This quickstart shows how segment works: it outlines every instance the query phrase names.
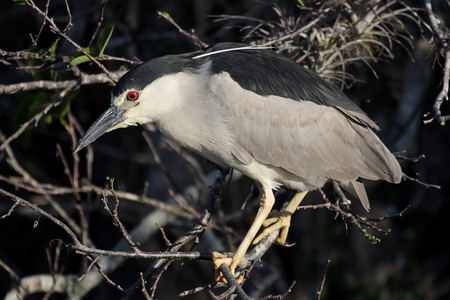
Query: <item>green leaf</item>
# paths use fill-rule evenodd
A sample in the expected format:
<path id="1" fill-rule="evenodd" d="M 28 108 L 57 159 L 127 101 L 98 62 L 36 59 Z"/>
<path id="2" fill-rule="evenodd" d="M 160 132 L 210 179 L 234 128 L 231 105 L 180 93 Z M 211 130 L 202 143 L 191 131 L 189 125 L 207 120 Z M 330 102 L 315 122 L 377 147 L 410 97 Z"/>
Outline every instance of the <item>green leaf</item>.
<path id="1" fill-rule="evenodd" d="M 35 93 L 30 94 L 24 97 L 20 103 L 16 111 L 15 118 L 15 125 L 17 129 L 24 123 L 33 117 L 37 113 L 41 110 L 40 106 L 47 100 L 52 98 L 53 94 L 52 92 L 46 90 L 42 90 Z"/>
<path id="2" fill-rule="evenodd" d="M 86 50 L 84 51 L 86 52 L 90 55 L 96 58 L 99 56 L 99 52 L 95 49 L 93 48 L 87 47 L 82 49 Z"/>
<path id="3" fill-rule="evenodd" d="M 57 45 L 57 43 L 56 43 L 50 48 L 50 52 L 49 53 L 51 57 L 56 57 Z M 50 76 L 52 80 L 56 77 L 55 76 L 54 64 L 52 64 L 50 68 Z"/>
<path id="4" fill-rule="evenodd" d="M 66 130 L 67 131 L 69 132 L 70 130 L 70 126 L 66 119 L 65 120 L 64 116 L 61 115 L 59 118 L 59 120 L 61 124 Z"/>
<path id="5" fill-rule="evenodd" d="M 85 55 L 86 54 L 80 53 L 71 58 L 70 65 L 74 66 L 83 63 L 88 62 L 90 59 Z"/>
<path id="6" fill-rule="evenodd" d="M 49 114 L 48 114 L 43 117 L 43 121 L 47 124 L 51 124 L 53 120 L 53 116 Z"/>
<path id="7" fill-rule="evenodd" d="M 70 64 L 71 65 L 73 66 L 90 61 L 90 58 L 83 53 L 81 52 L 72 57 Z M 87 53 L 96 58 L 100 55 L 99 54 L 97 50 L 92 48 L 86 47 L 88 48 L 83 48 Z"/>
<path id="8" fill-rule="evenodd" d="M 110 26 L 105 27 L 101 32 L 98 39 L 98 43 L 99 57 L 102 58 L 103 56 L 104 51 L 112 35 L 114 29 L 114 25 L 110 25 Z"/>
<path id="9" fill-rule="evenodd" d="M 59 44 L 55 43 L 50 49 L 50 56 L 55 57 L 56 55 L 57 45 Z"/>
<path id="10" fill-rule="evenodd" d="M 364 235 L 368 241 L 372 243 L 373 245 L 377 244 L 382 241 L 381 240 L 375 236 L 368 233 L 364 233 Z"/>
<path id="11" fill-rule="evenodd" d="M 60 105 L 59 105 L 51 110 L 50 109 L 50 113 L 59 119 L 61 125 L 69 132 L 70 128 L 69 124 L 66 119 L 67 113 L 73 99 L 74 99 L 79 95 L 79 91 L 77 89 L 76 91 L 70 92 L 63 98 L 63 100 Z"/>
<path id="12" fill-rule="evenodd" d="M 64 97 L 59 105 L 50 109 L 50 110 L 45 117 L 44 120 L 46 123 L 50 123 L 54 120 L 59 120 L 60 124 L 68 131 L 70 130 L 69 125 L 69 124 L 66 119 L 67 113 L 73 99 L 77 97 L 79 93 L 78 91 L 73 91 L 75 92 L 70 92 Z"/>
<path id="13" fill-rule="evenodd" d="M 162 12 L 162 13 L 166 18 L 171 19 L 171 17 L 169 13 L 167 12 Z"/>
<path id="14" fill-rule="evenodd" d="M 20 5 L 27 5 L 31 6 L 31 5 L 28 0 L 13 0 L 13 3 Z"/>

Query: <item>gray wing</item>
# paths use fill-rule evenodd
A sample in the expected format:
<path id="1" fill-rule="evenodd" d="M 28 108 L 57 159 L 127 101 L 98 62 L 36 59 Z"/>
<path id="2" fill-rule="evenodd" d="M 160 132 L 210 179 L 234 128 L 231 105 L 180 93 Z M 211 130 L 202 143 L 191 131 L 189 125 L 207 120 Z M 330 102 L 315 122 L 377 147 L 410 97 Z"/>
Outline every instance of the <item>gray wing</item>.
<path id="1" fill-rule="evenodd" d="M 261 163 L 281 168 L 306 180 L 309 185 L 320 187 L 323 183 L 325 178 L 345 182 L 351 182 L 360 177 L 373 180 L 381 179 L 397 183 L 401 177 L 401 170 L 395 158 L 368 126 L 354 122 L 359 118 L 367 118 L 341 108 L 319 105 L 310 101 L 294 101 L 284 98 L 273 96 L 264 97 L 248 91 L 243 97 L 236 97 L 228 103 L 232 118 L 231 123 L 236 133 L 238 149 L 244 149 L 256 160 Z M 237 157 L 242 156 L 242 152 Z"/>

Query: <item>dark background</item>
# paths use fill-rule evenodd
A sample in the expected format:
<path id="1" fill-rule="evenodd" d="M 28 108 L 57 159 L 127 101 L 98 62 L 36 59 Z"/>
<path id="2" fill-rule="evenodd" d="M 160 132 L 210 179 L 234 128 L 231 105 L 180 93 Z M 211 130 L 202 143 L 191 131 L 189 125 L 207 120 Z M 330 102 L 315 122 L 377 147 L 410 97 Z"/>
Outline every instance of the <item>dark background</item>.
<path id="1" fill-rule="evenodd" d="M 323 295 L 323 299 L 450 299 L 450 251 L 448 240 L 449 181 L 450 177 L 449 127 L 433 123 L 425 125 L 423 115 L 428 112 L 441 88 L 442 70 L 429 43 L 430 35 L 412 26 L 411 31 L 415 36 L 412 60 L 404 49 L 395 46 L 393 60 L 380 61 L 372 65 L 378 77 L 364 64 L 353 65 L 350 70 L 360 81 L 344 92 L 383 128 L 379 135 L 392 151 L 405 150 L 408 157 L 426 156 L 416 162 L 403 161 L 402 166 L 406 174 L 428 184 L 439 185 L 438 189 L 407 180 L 398 185 L 376 182 L 365 183 L 373 209 L 368 216 L 377 217 L 397 213 L 411 206 L 402 216 L 380 222 L 379 227 L 392 230 L 388 235 L 376 234 L 382 241 L 375 245 L 370 244 L 351 224 L 346 224 L 332 212 L 325 210 L 301 210 L 294 216 L 288 242 L 296 244 L 288 249 L 273 245 L 264 258 L 276 268 L 276 280 L 265 289 L 263 295 L 283 293 L 293 280 L 297 282 L 287 299 L 313 299 L 322 279 L 327 260 L 331 259 Z M 115 31 L 106 51 L 110 55 L 147 60 L 164 54 L 189 52 L 197 49 L 193 43 L 181 34 L 168 22 L 157 16 L 157 11 L 167 12 L 185 30 L 193 29 L 202 40 L 209 44 L 225 41 L 240 41 L 243 35 L 233 22 L 215 22 L 211 15 L 242 15 L 269 20 L 276 18 L 270 5 L 251 0 L 239 1 L 142 1 L 136 0 L 126 1 L 110 0 L 106 6 L 103 25 L 115 24 Z M 160 199 L 168 198 L 168 183 L 152 158 L 142 135 L 143 128 L 136 127 L 109 133 L 94 144 L 95 154 L 93 184 L 105 186 L 107 176 L 114 177 L 116 189 L 141 194 L 145 183 L 149 182 L 147 195 Z M 11 216 L 0 220 L 0 259 L 22 276 L 50 272 L 45 249 L 51 248 L 53 239 L 68 239 L 64 232 L 46 219 L 26 209 L 17 208 Z M 72 145 L 64 128 L 56 119 L 49 123 L 43 121 L 11 145 L 21 164 L 39 181 L 62 186 L 70 186 L 61 163 L 56 154 L 56 144 L 60 143 L 66 156 L 70 158 Z M 36 33 L 42 20 L 26 6 L 15 5 L 10 1 L 0 1 L 0 50 L 17 51 L 29 46 L 29 33 Z M 163 275 L 156 294 L 158 299 L 174 299 L 181 291 L 211 282 L 213 273 L 209 262 L 175 262 Z M 70 108 L 86 130 L 109 105 L 111 86 L 98 84 L 81 88 Z M 70 1 L 74 25 L 69 33 L 81 45 L 87 44 L 99 19 L 100 3 L 96 1 Z M 91 204 L 89 235 L 99 248 L 110 249 L 120 238 L 120 234 L 94 195 Z M 180 156 L 160 143 L 158 133 L 150 133 L 178 186 L 183 187 L 195 183 L 193 170 Z M 15 114 L 21 102 L 30 93 L 20 92 L 13 95 L 0 95 L 0 129 L 7 137 L 15 132 Z M 238 177 L 230 186 L 216 209 L 230 214 L 236 211 L 249 194 L 252 181 Z M 133 283 L 149 263 L 145 261 L 128 261 L 111 275 L 114 281 L 125 287 Z M 130 230 L 141 218 L 155 209 L 144 205 L 121 201 L 121 217 Z M 11 69 L 0 63 L 0 85 L 33 80 L 27 72 Z M 89 294 L 89 299 L 113 299 L 121 296 L 113 286 L 103 283 Z M 255 213 L 255 207 L 244 215 L 226 224 L 242 234 L 248 228 Z M 72 253 L 65 253 L 62 263 L 66 274 L 80 274 L 80 258 Z M 47 208 L 41 196 L 19 190 L 0 180 L 0 187 Z M 65 4 L 61 1 L 52 1 L 49 12 L 60 25 L 66 23 Z M 174 240 L 189 228 L 184 222 L 176 222 L 166 228 L 166 233 Z M 144 250 L 155 251 L 164 250 L 165 246 L 159 234 L 143 246 Z M 12 280 L 0 267 L 0 297 L 11 288 Z M 59 199 L 66 210 L 76 216 L 73 197 L 67 195 Z M 6 163 L 4 154 L 0 153 L 0 175 L 15 176 Z M 436 10 L 443 20 L 449 20 L 449 8 L 435 0 Z M 296 1 L 276 1 L 278 5 L 295 15 Z M 7 213 L 13 202 L 3 196 L 0 200 L 0 215 Z M 75 55 L 75 49 L 63 41 L 57 52 L 66 55 Z M 306 204 L 321 203 L 320 194 L 312 191 L 305 200 Z M 41 39 L 42 48 L 54 37 L 45 29 Z M 197 159 L 207 174 L 215 170 L 202 159 Z M 124 64 L 114 62 L 106 64 L 109 70 L 115 70 Z M 203 292 L 190 299 L 209 299 L 207 293 Z M 85 72 L 99 72 L 94 66 L 83 66 Z M 423 7 L 421 2 L 408 1 L 411 6 Z M 45 2 L 37 1 L 42 8 Z M 448 110 L 444 103 L 443 113 Z M 355 203 L 354 210 L 361 208 Z"/>

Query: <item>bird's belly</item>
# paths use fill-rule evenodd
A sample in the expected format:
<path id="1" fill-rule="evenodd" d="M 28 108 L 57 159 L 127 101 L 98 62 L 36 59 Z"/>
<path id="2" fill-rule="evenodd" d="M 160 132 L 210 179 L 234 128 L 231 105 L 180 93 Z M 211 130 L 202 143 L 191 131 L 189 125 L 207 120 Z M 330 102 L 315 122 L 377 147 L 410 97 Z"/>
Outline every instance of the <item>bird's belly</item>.
<path id="1" fill-rule="evenodd" d="M 326 178 L 322 178 L 317 180 L 313 183 L 301 177 L 287 171 L 282 168 L 264 164 L 254 160 L 251 164 L 245 165 L 231 166 L 241 172 L 245 175 L 259 182 L 264 185 L 268 186 L 273 189 L 277 189 L 282 186 L 288 187 L 297 191 L 304 191 L 316 189 L 323 186 L 327 180 Z"/>

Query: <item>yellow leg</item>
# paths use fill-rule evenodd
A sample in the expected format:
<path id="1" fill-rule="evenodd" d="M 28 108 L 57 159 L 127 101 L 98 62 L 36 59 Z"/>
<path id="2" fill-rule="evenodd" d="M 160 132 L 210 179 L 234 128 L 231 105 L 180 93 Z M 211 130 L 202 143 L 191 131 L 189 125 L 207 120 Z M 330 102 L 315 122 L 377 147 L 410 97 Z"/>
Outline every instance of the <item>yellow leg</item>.
<path id="1" fill-rule="evenodd" d="M 253 244 L 256 244 L 266 236 L 277 230 L 281 229 L 280 235 L 275 241 L 280 245 L 286 245 L 286 241 L 289 230 L 292 215 L 296 210 L 299 205 L 307 193 L 307 191 L 296 193 L 284 210 L 276 216 L 267 218 L 262 225 L 266 228 L 253 240 Z"/>
<path id="2" fill-rule="evenodd" d="M 229 265 L 231 272 L 234 274 L 236 268 L 243 258 L 246 253 L 249 246 L 259 230 L 261 226 L 268 216 L 274 204 L 275 200 L 273 193 L 270 187 L 263 186 L 263 191 L 264 193 L 260 205 L 259 209 L 255 218 L 251 226 L 238 248 L 234 255 L 230 258 L 226 257 L 218 252 L 213 252 L 213 256 L 214 264 L 216 270 L 217 271 L 221 264 L 225 263 L 225 264 Z M 216 272 L 216 280 L 220 280 L 221 276 Z"/>

